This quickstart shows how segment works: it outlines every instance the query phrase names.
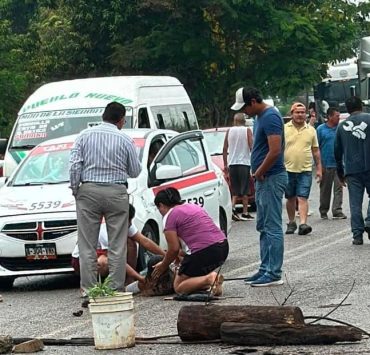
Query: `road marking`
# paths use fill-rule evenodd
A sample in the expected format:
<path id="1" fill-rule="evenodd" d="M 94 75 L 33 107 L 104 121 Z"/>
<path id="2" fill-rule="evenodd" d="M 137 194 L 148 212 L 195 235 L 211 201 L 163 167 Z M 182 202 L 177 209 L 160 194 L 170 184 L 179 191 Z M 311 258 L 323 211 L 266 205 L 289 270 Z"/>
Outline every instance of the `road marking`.
<path id="1" fill-rule="evenodd" d="M 72 330 L 84 329 L 84 326 L 89 325 L 87 324 L 91 323 L 91 319 L 89 319 L 84 321 L 76 323 L 75 323 L 69 326 L 63 328 L 59 328 L 58 330 L 45 334 L 41 335 L 40 338 L 49 338 L 54 337 L 59 334 L 63 333 L 64 338 L 66 336 L 65 332 L 74 329 Z"/>
<path id="2" fill-rule="evenodd" d="M 343 235 L 347 235 L 350 233 L 350 229 L 345 229 L 338 232 L 329 235 L 325 237 L 322 237 L 311 242 L 289 250 L 285 252 L 284 257 L 284 264 L 290 262 L 317 251 L 328 247 L 335 244 L 343 242 L 347 239 L 348 242 L 348 237 L 342 238 L 337 238 L 332 241 L 327 243 L 323 245 L 321 243 L 329 239 Z M 245 272 L 250 269 L 254 269 L 260 265 L 260 260 L 255 262 L 251 263 L 230 271 L 222 274 L 227 278 L 233 276 L 240 275 L 241 272 Z M 303 249 L 307 251 L 298 255 L 296 254 Z M 318 245 L 318 248 L 310 248 L 315 246 Z M 288 257 L 292 254 L 295 254 L 290 257 Z"/>

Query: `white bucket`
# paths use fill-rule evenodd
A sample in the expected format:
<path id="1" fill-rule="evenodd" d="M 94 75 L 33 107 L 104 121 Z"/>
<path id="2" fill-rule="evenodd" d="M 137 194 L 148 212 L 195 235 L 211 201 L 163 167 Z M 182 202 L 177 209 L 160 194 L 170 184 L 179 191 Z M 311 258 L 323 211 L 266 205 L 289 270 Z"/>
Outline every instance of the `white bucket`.
<path id="1" fill-rule="evenodd" d="M 92 316 L 92 320 L 94 335 L 95 349 L 113 349 L 131 347 L 135 346 L 135 332 L 134 319 L 133 300 L 132 293 L 128 292 L 123 293 L 119 293 L 115 296 L 102 297 L 98 297 L 94 299 L 90 299 L 89 309 Z"/>

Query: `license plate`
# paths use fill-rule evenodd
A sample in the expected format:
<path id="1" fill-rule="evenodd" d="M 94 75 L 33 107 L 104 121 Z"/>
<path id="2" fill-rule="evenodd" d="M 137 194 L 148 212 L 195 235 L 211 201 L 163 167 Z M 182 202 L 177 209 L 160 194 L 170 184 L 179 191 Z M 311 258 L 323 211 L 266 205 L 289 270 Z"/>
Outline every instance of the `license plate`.
<path id="1" fill-rule="evenodd" d="M 26 259 L 29 260 L 42 260 L 55 259 L 57 258 L 56 247 L 55 243 L 44 243 L 42 244 L 26 244 L 25 247 L 25 251 Z"/>

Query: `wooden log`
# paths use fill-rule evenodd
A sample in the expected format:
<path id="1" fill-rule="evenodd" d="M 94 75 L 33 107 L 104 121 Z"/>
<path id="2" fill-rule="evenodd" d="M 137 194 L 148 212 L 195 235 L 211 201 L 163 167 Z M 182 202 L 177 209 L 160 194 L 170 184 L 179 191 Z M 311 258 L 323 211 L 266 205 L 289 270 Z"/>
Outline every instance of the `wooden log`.
<path id="1" fill-rule="evenodd" d="M 12 350 L 13 344 L 13 339 L 9 336 L 1 336 L 0 334 L 0 354 L 3 354 L 8 353 Z"/>
<path id="2" fill-rule="evenodd" d="M 302 312 L 299 307 L 265 306 L 244 306 L 222 305 L 188 305 L 181 308 L 178 315 L 177 326 L 179 336 L 183 341 L 206 340 L 211 340 L 220 339 L 220 328 L 222 323 L 227 322 L 254 323 L 262 324 L 266 323 L 273 324 L 304 324 L 304 318 Z"/>
<path id="3" fill-rule="evenodd" d="M 256 346 L 287 345 L 324 345 L 333 344 L 337 342 L 355 342 L 362 340 L 362 334 L 361 330 L 352 327 L 344 326 L 314 325 L 296 325 L 278 324 L 274 325 L 268 324 L 258 324 L 244 323 L 226 322 L 221 325 L 221 340 L 226 343 L 241 345 Z"/>

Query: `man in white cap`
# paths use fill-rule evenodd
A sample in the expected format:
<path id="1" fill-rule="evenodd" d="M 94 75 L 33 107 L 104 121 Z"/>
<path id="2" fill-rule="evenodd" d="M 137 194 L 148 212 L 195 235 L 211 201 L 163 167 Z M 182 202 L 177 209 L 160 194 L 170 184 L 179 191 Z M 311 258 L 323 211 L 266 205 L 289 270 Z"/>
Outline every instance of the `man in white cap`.
<path id="1" fill-rule="evenodd" d="M 246 283 L 256 287 L 282 285 L 282 270 L 284 251 L 284 244 L 282 222 L 282 201 L 287 183 L 287 175 L 285 170 L 283 154 L 284 150 L 284 124 L 280 113 L 274 108 L 264 103 L 260 92 L 254 88 L 239 88 L 236 93 L 236 102 L 230 109 L 243 112 L 250 116 L 257 116 L 254 128 L 254 141 L 251 156 L 251 167 L 256 183 L 257 224 L 256 228 L 260 233 L 260 251 L 261 263 L 258 271 L 253 275 L 245 279 Z"/>

